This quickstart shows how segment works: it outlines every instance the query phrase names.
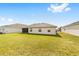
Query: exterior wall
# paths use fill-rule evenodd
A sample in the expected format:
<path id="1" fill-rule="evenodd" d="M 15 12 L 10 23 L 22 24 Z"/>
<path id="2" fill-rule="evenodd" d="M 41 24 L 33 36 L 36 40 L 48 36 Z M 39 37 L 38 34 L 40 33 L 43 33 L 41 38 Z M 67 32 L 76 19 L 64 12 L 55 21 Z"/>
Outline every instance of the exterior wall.
<path id="1" fill-rule="evenodd" d="M 56 35 L 56 28 L 32 28 L 32 32 L 31 31 L 30 32 L 31 28 L 28 28 L 28 33 L 32 33 L 38 34 L 51 34 Z M 0 32 L 5 33 L 22 33 L 22 29 L 20 28 L 14 28 L 7 27 L 3 28 L 0 28 Z M 41 32 L 39 32 L 39 29 L 41 29 Z M 50 32 L 47 31 L 50 30 Z"/>
<path id="2" fill-rule="evenodd" d="M 75 35 L 79 36 L 79 30 L 73 29 L 67 29 L 64 31 L 63 32 Z"/>
<path id="3" fill-rule="evenodd" d="M 55 36 L 56 32 L 56 28 L 30 28 L 28 30 L 29 33 L 42 34 L 54 34 Z M 41 29 L 41 32 L 39 32 L 39 29 Z M 32 29 L 32 33 L 30 30 Z M 50 30 L 50 32 L 47 31 Z"/>
<path id="4" fill-rule="evenodd" d="M 22 31 L 22 29 L 18 28 L 0 28 L 0 32 L 5 33 L 21 33 Z"/>

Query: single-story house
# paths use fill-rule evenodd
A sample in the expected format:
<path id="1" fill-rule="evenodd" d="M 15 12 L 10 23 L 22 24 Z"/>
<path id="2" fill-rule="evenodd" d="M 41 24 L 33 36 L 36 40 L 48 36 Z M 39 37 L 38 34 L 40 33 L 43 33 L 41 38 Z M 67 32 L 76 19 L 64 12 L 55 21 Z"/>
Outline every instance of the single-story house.
<path id="1" fill-rule="evenodd" d="M 57 26 L 45 23 L 38 23 L 34 24 L 28 26 L 23 24 L 14 24 L 8 25 L 0 26 L 0 33 L 28 33 L 41 34 L 54 34 L 55 36 L 56 32 L 56 28 Z"/>
<path id="2" fill-rule="evenodd" d="M 56 34 L 56 30 L 57 26 L 45 23 L 35 23 L 37 24 L 33 24 L 28 27 L 28 31 L 29 33 L 40 34 L 51 34 L 55 35 Z"/>
<path id="3" fill-rule="evenodd" d="M 18 24 L 14 24 L 8 25 L 0 26 L 0 33 L 17 33 L 28 32 L 28 26 L 23 24 L 20 24 L 16 23 Z"/>
<path id="4" fill-rule="evenodd" d="M 79 36 L 79 22 L 74 22 L 74 23 L 67 25 L 63 27 L 62 31 L 67 33 Z"/>

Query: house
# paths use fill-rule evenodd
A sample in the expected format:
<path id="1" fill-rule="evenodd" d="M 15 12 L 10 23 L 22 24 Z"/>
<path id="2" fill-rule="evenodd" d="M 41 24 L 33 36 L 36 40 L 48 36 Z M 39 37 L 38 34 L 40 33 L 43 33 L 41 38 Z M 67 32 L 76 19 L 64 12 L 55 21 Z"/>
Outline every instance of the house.
<path id="1" fill-rule="evenodd" d="M 0 33 L 28 33 L 41 34 L 54 34 L 55 36 L 56 32 L 56 28 L 57 26 L 45 23 L 39 23 L 33 24 L 28 26 L 23 24 L 20 24 L 16 23 L 18 24 L 14 24 L 8 25 L 0 26 Z"/>
<path id="2" fill-rule="evenodd" d="M 23 24 L 19 24 L 18 23 L 9 25 L 0 26 L 0 33 L 17 33 L 28 32 L 28 26 Z"/>
<path id="3" fill-rule="evenodd" d="M 79 36 L 79 21 L 77 22 L 75 22 L 71 24 L 64 26 L 62 31 L 67 33 Z"/>
<path id="4" fill-rule="evenodd" d="M 51 34 L 55 35 L 56 34 L 56 30 L 57 26 L 45 23 L 35 23 L 37 24 L 33 24 L 28 27 L 28 31 L 29 33 L 40 34 Z"/>

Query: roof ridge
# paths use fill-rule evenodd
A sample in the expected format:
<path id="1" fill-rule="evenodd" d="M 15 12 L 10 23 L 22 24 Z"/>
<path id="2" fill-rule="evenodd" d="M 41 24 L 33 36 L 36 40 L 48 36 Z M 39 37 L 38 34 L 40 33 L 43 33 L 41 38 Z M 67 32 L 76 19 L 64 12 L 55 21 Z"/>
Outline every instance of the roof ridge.
<path id="1" fill-rule="evenodd" d="M 35 23 L 33 24 L 32 24 L 28 27 L 57 27 L 57 26 L 46 23 Z"/>

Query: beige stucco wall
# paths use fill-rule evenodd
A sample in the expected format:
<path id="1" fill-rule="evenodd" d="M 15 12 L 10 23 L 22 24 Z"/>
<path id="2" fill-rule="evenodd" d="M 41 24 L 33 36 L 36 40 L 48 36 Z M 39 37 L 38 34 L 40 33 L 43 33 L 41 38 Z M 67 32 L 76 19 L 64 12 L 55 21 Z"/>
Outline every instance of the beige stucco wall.
<path id="1" fill-rule="evenodd" d="M 75 35 L 79 36 L 79 30 L 73 29 L 67 29 L 64 31 L 63 32 Z"/>
<path id="2" fill-rule="evenodd" d="M 32 28 L 32 32 L 30 32 L 30 28 L 28 28 L 28 33 L 32 33 L 39 34 L 51 34 L 55 35 L 56 33 L 56 28 Z M 7 33 L 22 33 L 22 28 L 15 28 L 7 27 L 3 27 L 5 28 L 0 28 L 0 32 Z M 43 30 L 41 31 L 43 32 L 39 32 L 39 29 Z M 51 32 L 48 32 L 49 29 Z M 4 29 L 4 30 L 3 31 L 3 29 Z"/>
<path id="3" fill-rule="evenodd" d="M 41 34 L 54 34 L 55 36 L 56 32 L 56 28 L 32 28 L 32 32 L 30 31 L 31 29 L 30 27 L 28 30 L 29 33 Z M 39 30 L 40 29 L 43 31 L 39 32 Z M 48 32 L 48 30 L 51 30 L 51 32 Z"/>
<path id="4" fill-rule="evenodd" d="M 8 28 L 10 27 L 6 28 L 7 27 L 3 28 L 0 28 L 0 32 L 7 33 L 21 33 L 22 31 L 22 29 L 18 28 Z M 4 29 L 4 30 L 3 31 L 3 29 Z"/>

